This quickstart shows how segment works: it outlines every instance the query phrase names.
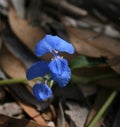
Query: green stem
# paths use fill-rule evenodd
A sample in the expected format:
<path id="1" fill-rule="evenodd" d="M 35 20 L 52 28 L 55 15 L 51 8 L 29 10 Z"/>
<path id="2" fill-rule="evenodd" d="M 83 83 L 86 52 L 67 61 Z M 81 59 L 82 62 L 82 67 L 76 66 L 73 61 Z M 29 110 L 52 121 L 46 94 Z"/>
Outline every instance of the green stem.
<path id="1" fill-rule="evenodd" d="M 15 79 L 10 79 L 0 80 L 0 86 L 3 85 L 13 84 L 18 83 L 23 83 L 28 81 L 30 81 L 25 78 L 17 78 Z M 41 80 L 41 78 L 36 78 L 34 79 L 32 80 L 34 81 Z"/>
<path id="2" fill-rule="evenodd" d="M 78 82 L 82 83 L 86 83 L 98 80 L 111 77 L 115 76 L 115 74 L 111 74 L 113 73 L 109 74 L 104 74 L 91 77 L 82 77 L 72 74 L 71 80 L 74 82 L 78 83 Z"/>
<path id="3" fill-rule="evenodd" d="M 72 74 L 71 80 L 76 83 L 85 83 L 83 84 L 88 83 L 89 79 L 88 81 L 88 78 L 84 77 L 82 77 Z"/>
<path id="4" fill-rule="evenodd" d="M 105 78 L 107 78 L 115 76 L 115 74 L 111 73 L 106 74 L 99 75 L 92 77 L 88 78 L 89 81 L 94 81 L 99 80 Z"/>
<path id="5" fill-rule="evenodd" d="M 114 99 L 117 94 L 117 91 L 113 91 L 105 103 L 101 108 L 94 118 L 93 119 L 88 125 L 88 127 L 94 127 L 97 121 L 99 120 L 106 110 L 110 105 Z"/>
<path id="6" fill-rule="evenodd" d="M 51 80 L 49 85 L 50 87 L 51 89 L 52 87 L 54 83 L 54 82 L 55 81 Z"/>
<path id="7" fill-rule="evenodd" d="M 10 79 L 0 80 L 0 85 L 12 84 L 25 82 L 28 80 L 25 78 L 17 78 L 15 79 Z"/>

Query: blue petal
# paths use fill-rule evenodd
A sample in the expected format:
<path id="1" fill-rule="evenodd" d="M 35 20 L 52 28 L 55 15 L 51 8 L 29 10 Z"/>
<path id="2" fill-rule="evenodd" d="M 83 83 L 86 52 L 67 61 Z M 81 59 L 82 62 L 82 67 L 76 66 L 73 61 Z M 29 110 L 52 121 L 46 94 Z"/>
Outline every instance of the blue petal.
<path id="1" fill-rule="evenodd" d="M 66 59 L 59 58 L 55 58 L 57 59 L 54 59 L 50 62 L 48 66 L 51 72 L 56 74 L 60 74 L 64 72 L 67 67 L 68 69 L 68 63 Z"/>
<path id="2" fill-rule="evenodd" d="M 48 65 L 49 63 L 45 61 L 41 60 L 42 61 L 39 61 L 34 64 L 27 70 L 26 75 L 27 79 L 31 80 L 32 79 L 39 77 L 42 77 L 46 75 L 49 71 Z"/>
<path id="3" fill-rule="evenodd" d="M 64 71 L 61 75 L 57 74 L 59 75 L 52 73 L 51 74 L 51 79 L 52 79 L 56 82 L 57 82 L 60 87 L 65 87 L 68 83 L 71 77 L 71 71 L 69 67 L 67 67 L 69 68 L 65 70 L 67 71 Z"/>
<path id="4" fill-rule="evenodd" d="M 68 68 L 68 63 L 66 59 L 57 58 L 57 59 L 52 60 L 48 66 L 50 70 L 51 78 L 52 80 L 56 81 L 59 85 L 59 86 L 63 87 L 66 86 L 71 76 L 71 71 L 69 67 Z"/>
<path id="5" fill-rule="evenodd" d="M 59 52 L 66 52 L 70 54 L 73 54 L 74 52 L 74 48 L 71 43 L 69 43 L 66 41 L 57 36 L 47 35 L 42 39 L 42 40 L 38 42 L 35 48 L 35 52 L 37 56 L 41 56 L 45 54 L 46 53 L 51 52 L 52 54 L 54 50 L 57 50 Z"/>
<path id="6" fill-rule="evenodd" d="M 33 93 L 36 98 L 40 101 L 43 101 L 47 99 L 52 96 L 52 91 L 50 87 L 46 84 L 35 84 L 33 87 Z"/>

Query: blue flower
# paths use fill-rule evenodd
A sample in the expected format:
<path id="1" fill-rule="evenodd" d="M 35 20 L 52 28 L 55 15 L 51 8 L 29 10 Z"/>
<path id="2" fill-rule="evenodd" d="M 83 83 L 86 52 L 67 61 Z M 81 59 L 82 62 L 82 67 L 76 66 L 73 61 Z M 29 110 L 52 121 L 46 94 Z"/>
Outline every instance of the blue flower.
<path id="1" fill-rule="evenodd" d="M 51 76 L 51 80 L 52 79 L 58 83 L 61 87 L 65 86 L 68 82 L 71 76 L 71 72 L 69 66 L 68 68 L 68 64 L 67 60 L 66 60 L 59 56 L 59 53 L 62 52 L 66 52 L 71 54 L 74 53 L 74 49 L 72 45 L 72 44 L 69 43 L 58 37 L 59 36 L 46 35 L 42 40 L 38 42 L 35 48 L 35 52 L 37 56 L 41 56 L 49 52 L 53 54 L 53 58 L 51 62 L 50 63 L 43 61 L 36 62 L 27 72 L 27 77 L 28 79 L 32 79 L 37 77 L 44 76 L 50 71 Z"/>
<path id="2" fill-rule="evenodd" d="M 53 57 L 52 57 L 50 62 L 46 62 L 42 60 L 37 62 L 30 67 L 27 72 L 26 75 L 29 80 L 39 77 L 43 77 L 47 74 L 50 73 L 50 79 L 48 80 L 53 80 L 58 83 L 59 86 L 62 87 L 66 86 L 71 76 L 71 71 L 68 65 L 68 64 L 67 60 L 60 56 L 58 55 L 62 52 L 66 52 L 70 54 L 72 54 L 74 53 L 74 49 L 72 45 L 72 44 L 69 43 L 58 37 L 59 36 L 46 35 L 42 40 L 38 42 L 35 48 L 35 53 L 37 56 L 41 56 L 45 54 L 46 53 L 52 53 Z M 33 92 L 37 99 L 40 100 L 44 100 L 50 97 L 52 93 L 51 89 L 50 88 L 47 84 L 36 84 L 33 88 Z"/>
<path id="3" fill-rule="evenodd" d="M 62 87 L 66 86 L 66 85 L 68 82 L 71 76 L 71 72 L 69 66 L 68 68 L 68 63 L 66 59 L 55 59 L 51 61 L 49 65 L 50 72 L 51 76 L 51 79 L 57 82 L 60 87 Z"/>
<path id="4" fill-rule="evenodd" d="M 35 48 L 35 52 L 37 56 L 41 56 L 44 55 L 44 54 L 49 52 L 53 54 L 54 55 L 56 55 L 60 53 L 61 52 L 66 52 L 70 54 L 73 54 L 74 53 L 74 49 L 72 45 L 73 44 L 71 44 L 60 38 L 58 36 L 46 35 L 42 40 L 38 42 Z"/>
<path id="5" fill-rule="evenodd" d="M 52 91 L 50 87 L 46 84 L 35 84 L 33 87 L 33 93 L 36 98 L 41 101 L 45 100 L 52 96 Z"/>
<path id="6" fill-rule="evenodd" d="M 37 62 L 30 67 L 27 71 L 26 75 L 27 79 L 31 80 L 32 79 L 39 77 L 44 77 L 49 71 L 49 67 L 48 69 L 49 62 L 48 62 L 41 60 Z"/>
<path id="7" fill-rule="evenodd" d="M 47 35 L 42 39 L 42 40 L 38 42 L 35 48 L 35 52 L 37 56 L 41 56 L 44 55 L 44 54 L 49 52 L 53 54 L 53 59 L 50 63 L 49 66 L 48 66 L 50 70 L 51 78 L 52 79 L 58 83 L 61 87 L 65 86 L 68 82 L 71 76 L 71 72 L 69 66 L 68 68 L 68 64 L 66 60 L 59 56 L 59 53 L 64 52 L 68 52 L 66 53 L 73 54 L 74 52 L 74 48 L 71 44 L 57 36 Z"/>

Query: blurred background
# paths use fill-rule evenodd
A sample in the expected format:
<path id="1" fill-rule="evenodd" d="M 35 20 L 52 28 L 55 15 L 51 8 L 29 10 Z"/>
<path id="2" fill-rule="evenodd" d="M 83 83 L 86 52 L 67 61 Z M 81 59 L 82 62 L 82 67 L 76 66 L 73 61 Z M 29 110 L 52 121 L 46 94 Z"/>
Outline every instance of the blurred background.
<path id="1" fill-rule="evenodd" d="M 120 127 L 119 117 L 120 115 L 120 97 L 119 93 L 120 83 L 120 10 L 119 12 L 120 4 L 120 0 L 54 0 L 0 0 L 0 83 L 4 80 L 11 79 L 11 81 L 1 83 L 0 90 L 0 127 L 8 127 L 10 120 L 13 127 L 28 127 L 41 127 L 41 125 L 55 127 L 88 127 L 89 123 L 98 112 L 110 96 L 113 90 L 118 91 L 116 96 L 111 104 L 97 122 L 94 127 Z M 33 97 L 32 88 L 35 83 L 34 81 L 25 82 L 26 74 L 27 69 L 35 62 L 42 59 L 49 61 L 51 57 L 50 53 L 40 58 L 36 57 L 34 53 L 34 48 L 37 42 L 47 34 L 57 35 L 74 45 L 76 51 L 72 56 L 65 53 L 61 54 L 64 57 L 68 59 L 72 73 L 72 77 L 66 88 L 60 88 L 55 85 L 53 87 L 53 97 L 49 100 L 44 102 L 40 102 Z M 16 118 L 20 118 L 17 122 Z M 30 120 L 34 120 L 33 124 Z"/>

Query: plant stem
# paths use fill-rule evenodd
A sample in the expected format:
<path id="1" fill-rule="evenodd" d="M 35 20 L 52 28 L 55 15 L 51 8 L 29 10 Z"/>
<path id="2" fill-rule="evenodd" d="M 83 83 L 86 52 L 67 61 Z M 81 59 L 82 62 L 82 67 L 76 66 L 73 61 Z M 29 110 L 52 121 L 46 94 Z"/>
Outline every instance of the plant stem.
<path id="1" fill-rule="evenodd" d="M 115 74 L 111 73 L 107 73 L 109 74 L 104 74 L 95 76 L 88 78 L 90 77 L 82 77 L 72 74 L 71 80 L 74 82 L 79 83 L 77 82 L 86 83 L 98 80 L 111 77 L 115 76 Z"/>
<path id="2" fill-rule="evenodd" d="M 14 79 L 10 79 L 0 80 L 0 86 L 3 85 L 13 84 L 18 83 L 23 83 L 28 81 L 30 81 L 25 78 L 16 78 Z M 34 79 L 32 80 L 34 81 L 41 80 L 41 78 L 36 78 Z"/>
<path id="3" fill-rule="evenodd" d="M 51 80 L 49 85 L 50 87 L 51 89 L 52 87 L 54 82 L 55 81 Z"/>
<path id="4" fill-rule="evenodd" d="M 115 76 L 116 75 L 112 73 L 109 73 L 105 74 L 99 75 L 92 77 L 88 78 L 89 81 L 94 81 L 99 80 L 105 78 L 107 78 Z"/>
<path id="5" fill-rule="evenodd" d="M 101 108 L 94 118 L 93 119 L 88 125 L 88 127 L 94 127 L 97 121 L 99 120 L 106 110 L 110 105 L 114 99 L 117 94 L 117 91 L 113 91 L 105 103 Z"/>
<path id="6" fill-rule="evenodd" d="M 89 79 L 88 78 L 79 76 L 72 74 L 71 80 L 76 83 L 85 83 L 83 84 L 88 83 Z"/>

